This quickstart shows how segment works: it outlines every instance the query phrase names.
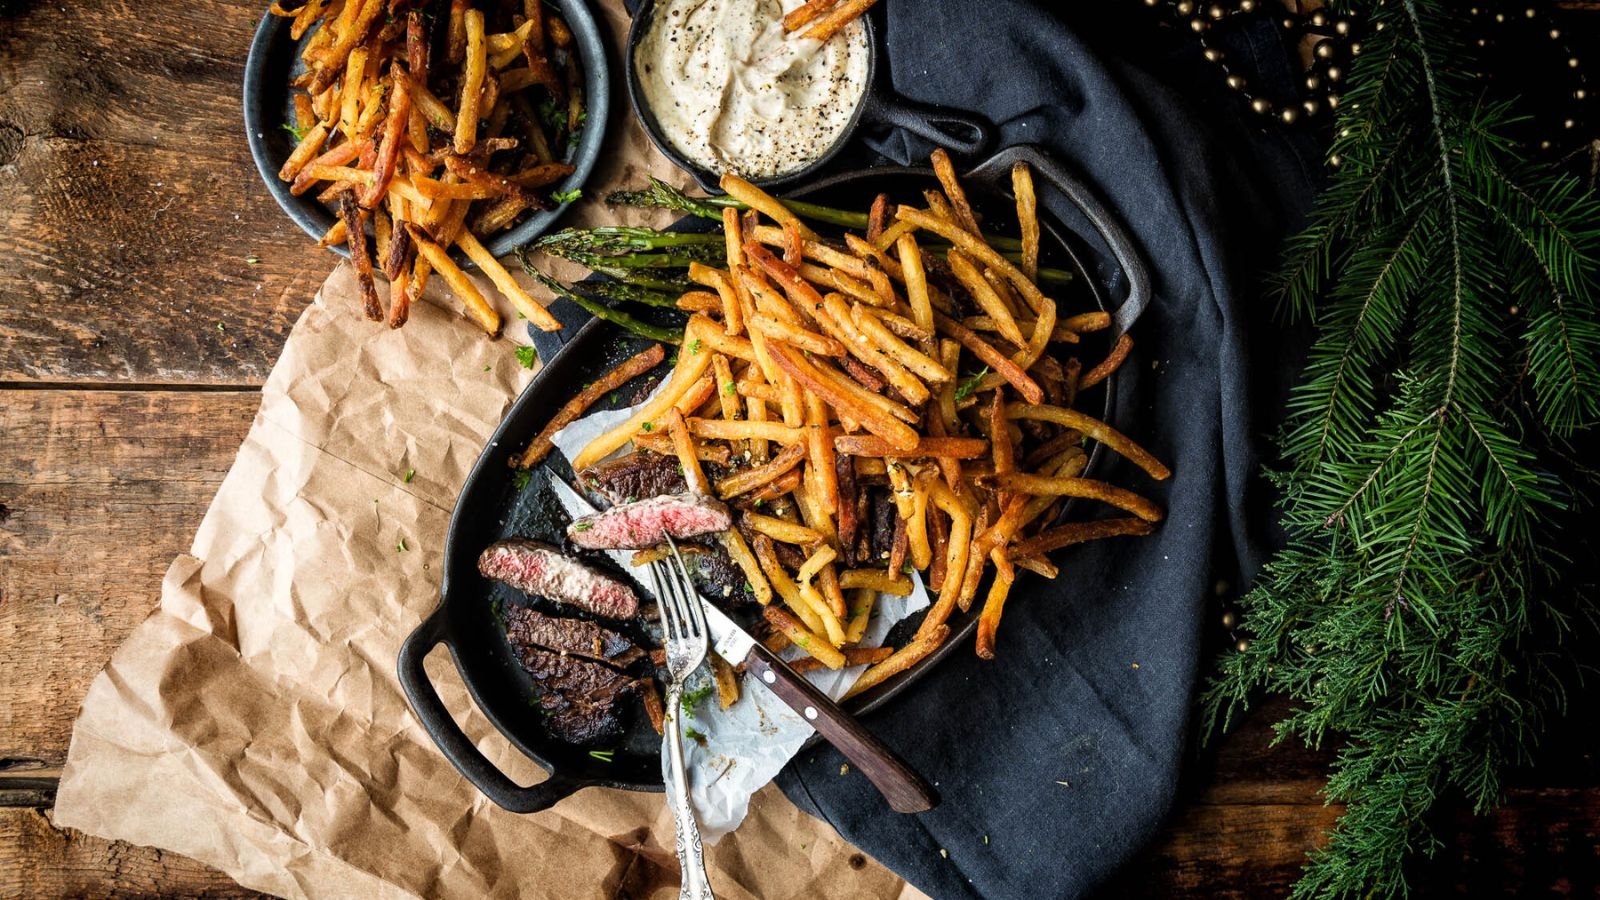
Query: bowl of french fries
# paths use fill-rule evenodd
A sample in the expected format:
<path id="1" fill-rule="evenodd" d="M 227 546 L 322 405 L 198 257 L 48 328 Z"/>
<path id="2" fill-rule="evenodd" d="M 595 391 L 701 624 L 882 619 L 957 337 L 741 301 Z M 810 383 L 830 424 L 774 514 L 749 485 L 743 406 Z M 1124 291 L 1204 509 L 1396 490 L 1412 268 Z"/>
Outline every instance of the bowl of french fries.
<path id="1" fill-rule="evenodd" d="M 803 650 L 800 668 L 871 665 L 852 690 L 871 708 L 974 632 L 977 655 L 993 659 L 1006 602 L 1023 571 L 1050 580 L 1060 572 L 1056 552 L 1086 542 L 1151 534 L 1165 513 L 1147 493 L 1172 473 L 1157 457 L 1111 423 L 1115 378 L 1132 353 L 1132 310 L 1111 305 L 1110 284 L 1094 284 L 1060 229 L 1043 222 L 1032 167 L 1049 161 L 1016 147 L 980 166 L 985 182 L 969 191 L 942 150 L 929 170 L 845 173 L 795 197 L 777 197 L 734 175 L 721 179 L 725 196 L 694 200 L 654 191 L 652 202 L 690 211 L 705 225 L 652 237 L 640 229 L 594 229 L 548 236 L 542 249 L 585 260 L 606 277 L 555 289 L 587 303 L 626 332 L 615 337 L 677 343 L 660 391 L 570 460 L 577 475 L 619 452 L 640 451 L 675 457 L 688 482 L 735 508 L 734 524 L 723 544 L 742 571 L 775 645 Z M 927 614 L 885 648 L 859 646 L 877 596 L 911 594 L 917 578 L 934 598 Z M 1141 307 L 1148 285 L 1125 239 L 1079 184 L 1062 189 L 1108 240 Z M 549 436 L 616 385 L 602 374 L 528 442 L 512 466 L 538 466 L 550 449 Z M 643 324 L 621 309 L 645 290 L 673 293 L 682 325 Z M 893 536 L 877 545 L 868 537 L 871 496 L 892 503 Z M 588 328 L 574 347 L 589 357 L 598 332 Z M 637 375 L 622 364 L 615 378 Z"/>
<path id="2" fill-rule="evenodd" d="M 446 280 L 473 320 L 490 332 L 499 331 L 499 316 L 460 270 L 478 266 L 523 315 L 547 331 L 559 327 L 496 260 L 548 230 L 580 191 L 599 154 L 608 110 L 608 71 L 600 29 L 581 0 L 494 2 L 487 0 L 281 0 L 272 4 L 257 31 L 246 67 L 244 106 L 250 146 L 262 178 L 279 204 L 319 244 L 351 258 L 362 284 L 364 312 L 397 328 L 435 273 Z M 388 281 L 387 305 L 378 292 L 377 272 Z"/>

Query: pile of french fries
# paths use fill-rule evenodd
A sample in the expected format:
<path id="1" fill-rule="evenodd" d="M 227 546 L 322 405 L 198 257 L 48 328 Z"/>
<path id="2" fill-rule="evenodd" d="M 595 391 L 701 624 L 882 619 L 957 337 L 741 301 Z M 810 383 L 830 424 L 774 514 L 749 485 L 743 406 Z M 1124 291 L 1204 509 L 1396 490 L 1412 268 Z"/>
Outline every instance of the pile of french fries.
<path id="1" fill-rule="evenodd" d="M 584 123 L 582 88 L 572 34 L 560 17 L 546 10 L 541 0 L 308 0 L 293 10 L 274 3 L 271 13 L 292 18 L 291 36 L 297 40 L 316 27 L 301 53 L 307 69 L 293 84 L 296 146 L 278 173 L 296 196 L 315 189 L 319 200 L 337 209 L 338 221 L 318 242 L 323 246 L 347 243 L 361 286 L 364 311 L 369 318 L 400 328 L 434 272 L 444 278 L 471 318 L 492 335 L 500 329 L 500 315 L 452 259 L 448 248 L 459 247 L 530 322 L 547 332 L 561 326 L 486 249 L 480 239 L 508 228 L 532 210 L 554 208 L 550 189 L 574 170 L 561 160 Z M 374 275 L 379 269 L 388 280 L 388 310 L 385 314 Z"/>
<path id="2" fill-rule="evenodd" d="M 980 614 L 976 653 L 992 659 L 997 628 L 1018 568 L 1056 577 L 1050 551 L 1089 540 L 1148 533 L 1164 514 L 1156 504 L 1122 487 L 1083 477 L 1091 439 L 1126 458 L 1157 481 L 1170 477 L 1169 468 L 1108 424 L 1072 408 L 1077 394 L 1111 376 L 1132 345 L 1125 335 L 1090 369 L 1051 350 L 1079 344 L 1081 334 L 1110 328 L 1104 311 L 1062 316 L 1037 284 L 1040 232 L 1031 172 L 1020 162 L 1012 173 L 1022 248 L 1019 266 L 990 246 L 946 155 L 933 158 L 942 189 L 925 193 L 926 207 L 892 206 L 884 195 L 875 201 L 866 234 L 824 241 L 780 202 L 737 176 L 726 176 L 721 186 L 749 210 L 724 209 L 725 268 L 694 263 L 680 306 L 692 311 L 666 386 L 626 421 L 590 442 L 571 463 L 580 472 L 626 446 L 677 456 L 691 489 L 722 499 L 739 510 L 725 546 L 745 574 L 775 633 L 830 669 L 873 662 L 852 691 L 863 691 L 924 658 L 949 637 L 952 611 L 970 609 L 989 570 L 994 571 Z M 910 594 L 914 569 L 939 596 L 909 644 L 898 649 L 858 647 L 878 593 Z M 892 551 L 884 558 L 861 558 L 864 486 L 887 483 L 897 511 Z M 663 359 L 657 344 L 590 386 L 590 403 Z M 1119 517 L 1051 525 L 1062 502 L 1083 497 L 1126 513 Z M 780 560 L 779 544 L 797 547 L 804 562 L 794 569 Z M 558 428 L 588 405 L 580 395 L 551 425 Z M 538 438 L 518 463 L 530 466 L 549 450 Z M 704 462 L 723 474 L 710 481 Z"/>

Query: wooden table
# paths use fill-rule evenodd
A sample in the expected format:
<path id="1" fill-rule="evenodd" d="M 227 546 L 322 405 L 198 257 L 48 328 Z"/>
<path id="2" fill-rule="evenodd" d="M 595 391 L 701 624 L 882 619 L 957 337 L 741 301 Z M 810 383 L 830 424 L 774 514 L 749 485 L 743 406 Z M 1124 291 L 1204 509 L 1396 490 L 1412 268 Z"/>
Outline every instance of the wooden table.
<path id="1" fill-rule="evenodd" d="M 333 263 L 281 214 L 258 181 L 243 138 L 239 94 L 246 48 L 263 3 L 258 0 L 190 0 L 182 4 L 0 2 L 0 397 L 0 896 L 248 894 L 216 870 L 175 855 L 53 828 L 49 814 L 74 715 L 91 679 L 133 627 L 151 612 L 168 562 L 186 547 L 256 410 L 259 390 L 293 322 Z M 1336 815 L 1317 794 L 1328 753 L 1268 746 L 1274 705 L 1195 761 L 1164 836 L 1126 875 L 1114 893 L 1165 896 L 1188 889 L 1219 896 L 1280 897 Z M 1575 748 L 1520 781 L 1505 809 L 1481 820 L 1449 805 L 1440 817 L 1446 848 L 1423 875 L 1429 891 L 1524 889 L 1593 895 L 1597 885 L 1600 785 L 1593 760 Z"/>

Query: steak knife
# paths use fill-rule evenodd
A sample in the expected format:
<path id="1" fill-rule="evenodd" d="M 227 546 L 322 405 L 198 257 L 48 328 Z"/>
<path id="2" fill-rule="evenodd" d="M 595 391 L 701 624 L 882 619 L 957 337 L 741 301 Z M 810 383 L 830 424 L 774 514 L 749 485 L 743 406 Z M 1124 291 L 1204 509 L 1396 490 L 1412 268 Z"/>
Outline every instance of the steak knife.
<path id="1" fill-rule="evenodd" d="M 902 758 L 806 678 L 790 669 L 784 661 L 757 641 L 714 604 L 701 597 L 714 651 L 734 667 L 740 666 L 800 716 L 834 747 L 884 795 L 892 809 L 903 814 L 929 811 L 940 803 L 937 791 Z M 565 510 L 575 516 L 593 514 L 597 509 L 563 479 L 547 468 L 548 477 Z"/>

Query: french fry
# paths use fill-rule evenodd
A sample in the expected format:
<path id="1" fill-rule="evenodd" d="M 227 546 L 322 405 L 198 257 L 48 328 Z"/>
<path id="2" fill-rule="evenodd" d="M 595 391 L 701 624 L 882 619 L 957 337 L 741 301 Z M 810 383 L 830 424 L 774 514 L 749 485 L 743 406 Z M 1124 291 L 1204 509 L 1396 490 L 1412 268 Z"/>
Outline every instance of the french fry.
<path id="1" fill-rule="evenodd" d="M 948 152 L 941 148 L 936 148 L 931 155 L 931 161 L 936 176 L 940 182 L 946 196 L 950 202 L 956 223 L 973 235 L 981 235 L 974 213 L 956 174 Z"/>
<path id="2" fill-rule="evenodd" d="M 990 454 L 989 441 L 982 438 L 920 437 L 916 445 L 908 449 L 895 448 L 881 438 L 871 435 L 839 435 L 834 438 L 833 444 L 836 452 L 845 455 L 873 457 L 885 457 L 892 456 L 908 459 L 928 457 L 942 457 L 960 459 L 975 459 Z"/>
<path id="3" fill-rule="evenodd" d="M 793 470 L 806 457 L 807 449 L 804 443 L 797 441 L 788 445 L 776 456 L 764 463 L 728 476 L 718 481 L 715 486 L 715 495 L 726 500 L 754 491 L 773 482 Z M 746 424 L 765 424 L 752 421 Z"/>
<path id="4" fill-rule="evenodd" d="M 466 40 L 465 61 L 462 78 L 460 107 L 456 117 L 453 145 L 456 154 L 466 154 L 471 152 L 477 142 L 479 107 L 487 67 L 483 12 L 476 9 L 469 9 L 462 13 L 463 26 Z"/>
<path id="5" fill-rule="evenodd" d="M 663 360 L 665 353 L 661 344 L 653 344 L 602 375 L 562 406 L 534 438 L 528 447 L 514 462 L 515 467 L 526 469 L 539 464 L 554 447 L 550 437 L 579 417 L 602 398 L 625 385 L 630 381 L 654 368 Z"/>
<path id="6" fill-rule="evenodd" d="M 383 314 L 374 281 L 371 259 L 368 251 L 366 235 L 362 225 L 363 217 L 354 190 L 346 190 L 340 195 L 339 202 L 340 219 L 345 226 L 347 243 L 360 286 L 365 316 L 374 321 L 383 321 Z"/>
<path id="7" fill-rule="evenodd" d="M 329 135 L 327 127 L 321 124 L 316 124 L 304 135 L 279 170 L 278 176 L 281 180 L 293 182 L 302 169 L 320 152 Z"/>
<path id="8" fill-rule="evenodd" d="M 807 25 L 825 13 L 836 4 L 839 0 L 810 0 L 786 14 L 783 19 L 783 28 L 786 33 L 792 33 Z"/>
<path id="9" fill-rule="evenodd" d="M 599 461 L 626 443 L 648 423 L 652 423 L 661 418 L 704 374 L 710 365 L 711 353 L 694 354 L 679 353 L 677 364 L 665 388 L 618 426 L 592 440 L 571 463 L 574 470 L 582 470 Z M 695 324 L 692 318 L 684 337 L 691 337 Z"/>
<path id="10" fill-rule="evenodd" d="M 915 447 L 918 437 L 914 428 L 876 402 L 884 399 L 868 392 L 841 376 L 833 375 L 783 345 L 775 345 L 770 348 L 773 359 L 786 373 L 807 390 L 814 392 L 836 409 L 842 410 L 868 430 L 889 442 L 891 446 L 903 450 Z M 905 409 L 890 401 L 883 401 L 901 409 Z"/>
<path id="11" fill-rule="evenodd" d="M 824 356 L 842 356 L 845 352 L 844 346 L 833 338 L 815 333 L 776 318 L 758 318 L 751 321 L 750 327 L 771 339 L 780 341 L 808 352 Z"/>
<path id="12" fill-rule="evenodd" d="M 731 665 L 719 655 L 713 653 L 709 655 L 715 684 L 717 689 L 719 706 L 720 710 L 727 710 L 739 701 L 740 690 L 738 677 Z"/>
<path id="13" fill-rule="evenodd" d="M 690 433 L 699 438 L 717 440 L 737 440 L 757 438 L 787 445 L 796 445 L 805 450 L 806 434 L 804 429 L 772 422 L 742 421 L 730 421 L 695 417 L 688 420 Z"/>
<path id="14" fill-rule="evenodd" d="M 821 544 L 824 538 L 821 533 L 807 526 L 776 517 L 752 513 L 745 513 L 741 521 L 751 529 L 781 542 L 806 547 Z"/>
<path id="15" fill-rule="evenodd" d="M 877 591 L 864 588 L 853 590 L 849 611 L 849 618 L 845 625 L 846 643 L 858 643 L 863 637 L 876 601 Z M 882 658 L 892 654 L 892 648 L 877 648 L 881 650 L 889 650 Z M 850 651 L 846 651 L 847 660 L 853 658 L 849 655 Z M 881 661 L 875 658 L 872 662 Z"/>
<path id="16" fill-rule="evenodd" d="M 953 274 L 965 286 L 972 297 L 994 322 L 997 330 L 1004 338 L 1019 346 L 1027 346 L 1028 340 L 1023 334 L 1014 317 L 998 293 L 968 257 L 958 250 L 953 249 L 946 255 Z"/>
<path id="17" fill-rule="evenodd" d="M 1054 301 L 1045 296 L 1033 282 L 1002 255 L 987 244 L 982 238 L 922 210 L 902 205 L 896 211 L 897 218 L 914 223 L 919 227 L 940 235 L 948 240 L 963 252 L 1005 276 L 1037 313 L 1048 304 L 1053 308 Z"/>
<path id="18" fill-rule="evenodd" d="M 1042 404 L 1045 398 L 1042 388 L 1028 375 L 1024 369 L 969 329 L 947 316 L 938 314 L 935 321 L 939 331 L 952 337 L 1013 386 L 1029 404 Z"/>
<path id="19" fill-rule="evenodd" d="M 1133 344 L 1131 337 L 1125 333 L 1119 338 L 1105 360 L 1081 375 L 1077 382 L 1077 390 L 1085 390 L 1106 379 L 1122 365 L 1132 348 Z"/>
<path id="20" fill-rule="evenodd" d="M 1125 489 L 1097 480 L 1074 477 L 1044 476 L 1026 473 L 1011 473 L 993 476 L 993 485 L 1003 490 L 1016 491 L 1035 496 L 1061 496 L 1078 497 L 1097 500 L 1127 511 L 1148 522 L 1158 522 L 1164 517 L 1161 509 L 1149 500 Z"/>
<path id="21" fill-rule="evenodd" d="M 829 669 L 838 669 L 843 667 L 846 661 L 844 655 L 824 638 L 810 629 L 795 615 L 774 606 L 768 606 L 763 609 L 764 616 L 770 624 L 793 643 Z"/>
<path id="22" fill-rule="evenodd" d="M 676 407 L 667 412 L 667 424 L 675 453 L 689 489 L 692 493 L 704 495 L 709 493 L 709 484 L 696 456 L 694 442 L 689 432 L 683 415 Z"/>
<path id="23" fill-rule="evenodd" d="M 997 629 L 1003 613 L 1003 609 L 1014 579 L 1001 570 L 994 578 L 979 617 L 975 645 L 976 654 L 982 659 L 991 660 L 995 658 L 995 642 Z"/>
<path id="24" fill-rule="evenodd" d="M 852 323 L 877 347 L 884 353 L 894 358 L 896 362 L 925 380 L 935 384 L 951 381 L 955 376 L 938 361 L 932 359 L 903 341 L 873 312 L 858 304 L 851 309 Z"/>
<path id="25" fill-rule="evenodd" d="M 465 273 L 454 262 L 446 251 L 427 236 L 416 226 L 408 223 L 407 227 L 418 250 L 427 260 L 433 270 L 437 271 L 464 305 L 469 315 L 490 335 L 498 333 L 501 321 L 499 314 L 485 299 Z"/>
<path id="26" fill-rule="evenodd" d="M 907 299 L 912 311 L 912 317 L 917 326 L 930 333 L 934 330 L 934 320 L 921 253 L 914 235 L 907 233 L 897 239 L 896 245 L 905 279 Z"/>
<path id="27" fill-rule="evenodd" d="M 804 239 L 817 239 L 816 233 L 806 226 L 778 200 L 738 175 L 728 173 L 721 176 L 719 185 L 725 193 L 782 225 L 792 221 Z"/>
<path id="28" fill-rule="evenodd" d="M 743 572 L 757 602 L 764 606 L 770 604 L 773 595 L 772 588 L 758 561 L 737 528 L 722 532 L 721 539 L 730 556 Z"/>
<path id="29" fill-rule="evenodd" d="M 456 243 L 479 268 L 529 321 L 542 331 L 556 331 L 563 326 L 545 307 L 524 291 L 511 275 L 488 251 L 468 229 L 462 229 L 456 236 Z"/>
<path id="30" fill-rule="evenodd" d="M 866 670 L 841 699 L 847 699 L 860 694 L 880 684 L 891 676 L 907 670 L 925 658 L 945 642 L 951 632 L 949 626 L 942 624 L 925 634 L 918 634 L 910 643 L 896 651 L 888 658 Z"/>
<path id="31" fill-rule="evenodd" d="M 813 393 L 806 396 L 808 440 L 810 464 L 809 470 L 814 476 L 815 497 L 820 512 L 831 516 L 838 512 L 840 502 L 836 471 L 832 429 L 828 410 L 822 400 Z"/>
<path id="32" fill-rule="evenodd" d="M 1073 315 L 1060 322 L 1061 327 L 1080 334 L 1096 332 L 1111 327 L 1111 317 L 1108 312 L 1100 311 L 1095 311 Z"/>
<path id="33" fill-rule="evenodd" d="M 1150 522 L 1140 518 L 1120 518 L 1066 523 L 1039 533 L 1028 539 L 1014 543 L 1007 549 L 1006 554 L 1009 559 L 1017 561 L 1046 554 L 1070 545 L 1119 536 L 1132 536 L 1147 535 L 1153 532 L 1154 526 Z"/>
<path id="34" fill-rule="evenodd" d="M 823 42 L 827 41 L 850 23 L 861 16 L 874 4 L 877 0 L 842 0 L 825 15 L 813 24 L 803 33 L 803 37 Z"/>
<path id="35" fill-rule="evenodd" d="M 1022 247 L 1021 271 L 1030 280 L 1037 281 L 1038 263 L 1041 233 L 1037 209 L 1037 203 L 1031 171 L 1026 162 L 1019 160 L 1013 166 L 1011 174 Z"/>
<path id="36" fill-rule="evenodd" d="M 1142 447 L 1106 423 L 1078 411 L 1055 406 L 1012 403 L 1007 406 L 1007 417 L 1014 419 L 1030 419 L 1051 422 L 1077 431 L 1103 444 L 1141 468 L 1155 480 L 1165 480 L 1171 476 L 1171 470 Z"/>
<path id="37" fill-rule="evenodd" d="M 894 648 L 885 646 L 874 648 L 849 648 L 841 651 L 844 658 L 844 667 L 850 667 L 878 663 L 892 656 Z M 822 662 L 813 657 L 805 657 L 788 663 L 791 670 L 797 673 L 804 673 L 826 668 Z"/>
<path id="38" fill-rule="evenodd" d="M 883 569 L 866 568 L 868 569 L 847 569 L 839 574 L 839 582 L 841 587 L 848 590 L 859 589 L 867 589 L 896 596 L 909 596 L 914 589 L 911 579 L 904 574 L 892 573 Z"/>

